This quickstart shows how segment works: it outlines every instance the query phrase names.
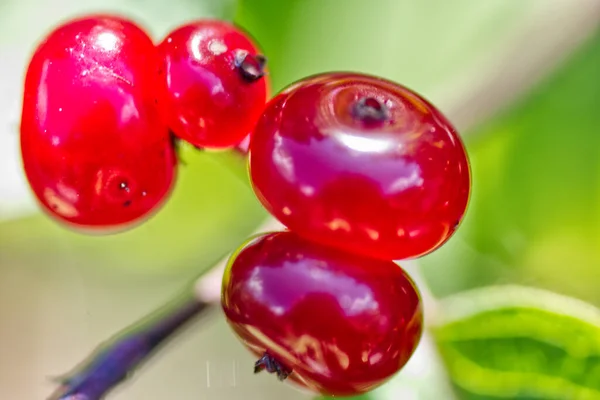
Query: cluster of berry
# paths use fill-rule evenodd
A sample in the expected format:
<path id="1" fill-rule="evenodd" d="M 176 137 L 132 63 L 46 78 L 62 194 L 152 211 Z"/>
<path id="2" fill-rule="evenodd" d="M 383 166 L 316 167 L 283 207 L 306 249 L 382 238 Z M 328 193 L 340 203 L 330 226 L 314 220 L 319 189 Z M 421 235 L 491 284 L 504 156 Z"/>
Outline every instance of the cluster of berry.
<path id="1" fill-rule="evenodd" d="M 118 228 L 142 220 L 158 208 L 171 190 L 177 163 L 171 134 L 200 148 L 231 149 L 247 139 L 249 169 L 252 187 L 264 207 L 290 230 L 260 235 L 249 240 L 232 256 L 223 276 L 222 305 L 229 324 L 248 349 L 259 357 L 254 371 L 267 370 L 325 395 L 346 396 L 367 392 L 385 382 L 406 364 L 419 342 L 423 327 L 423 311 L 417 286 L 394 261 L 421 257 L 435 250 L 451 237 L 464 215 L 470 195 L 470 169 L 465 149 L 455 129 L 435 107 L 410 89 L 384 79 L 357 73 L 325 73 L 298 81 L 268 101 L 268 83 L 265 77 L 265 60 L 247 34 L 226 22 L 201 20 L 174 30 L 157 47 L 142 29 L 120 17 L 96 16 L 68 22 L 50 34 L 35 52 L 26 77 L 21 131 L 23 160 L 29 184 L 44 207 L 57 218 L 77 228 Z"/>
<path id="2" fill-rule="evenodd" d="M 176 28 L 156 46 L 145 31 L 133 22 L 116 16 L 90 16 L 64 23 L 48 35 L 35 51 L 26 73 L 21 125 L 21 153 L 26 176 L 35 195 L 49 215 L 79 230 L 111 231 L 122 230 L 149 218 L 167 199 L 174 185 L 177 172 L 177 160 L 173 138 L 182 139 L 199 148 L 223 149 L 236 145 L 248 135 L 263 109 L 268 95 L 263 58 L 252 40 L 245 32 L 224 21 L 202 20 Z"/>
<path id="3" fill-rule="evenodd" d="M 464 214 L 470 194 L 470 170 L 464 147 L 448 121 L 426 100 L 406 88 L 380 78 L 353 73 L 328 73 L 304 79 L 281 92 L 268 103 L 250 138 L 249 167 L 252 186 L 257 196 L 270 213 L 290 230 L 253 237 L 231 258 L 223 279 L 222 304 L 230 326 L 246 346 L 260 358 L 256 365 L 256 371 L 265 369 L 323 394 L 345 396 L 367 392 L 382 384 L 406 364 L 419 342 L 424 321 L 418 288 L 394 261 L 420 257 L 438 248 L 453 234 Z"/>

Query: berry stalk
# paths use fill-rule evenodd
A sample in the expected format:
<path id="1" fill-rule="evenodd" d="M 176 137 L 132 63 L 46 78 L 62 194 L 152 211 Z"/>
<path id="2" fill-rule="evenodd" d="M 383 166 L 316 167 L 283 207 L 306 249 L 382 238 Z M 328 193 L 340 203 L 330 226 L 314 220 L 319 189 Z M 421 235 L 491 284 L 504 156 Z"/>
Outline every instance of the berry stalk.
<path id="1" fill-rule="evenodd" d="M 161 347 L 171 340 L 189 323 L 212 308 L 212 304 L 199 301 L 194 296 L 189 296 L 184 300 L 178 302 L 144 321 L 138 322 L 121 334 L 99 346 L 97 350 L 90 356 L 89 361 L 85 362 L 72 373 L 58 379 L 61 385 L 47 400 L 99 400 L 104 398 L 109 392 L 128 378 Z"/>

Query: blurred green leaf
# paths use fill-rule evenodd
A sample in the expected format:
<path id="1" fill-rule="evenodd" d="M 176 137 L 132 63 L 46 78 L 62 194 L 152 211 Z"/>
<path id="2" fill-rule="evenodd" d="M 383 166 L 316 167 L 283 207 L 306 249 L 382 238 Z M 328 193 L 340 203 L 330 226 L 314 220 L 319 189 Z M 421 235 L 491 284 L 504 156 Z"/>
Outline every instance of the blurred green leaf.
<path id="1" fill-rule="evenodd" d="M 600 99 L 600 33 L 577 52 L 554 74 L 508 110 L 489 123 L 473 132 L 473 139 L 466 142 L 472 160 L 473 194 L 467 216 L 457 235 L 441 249 L 423 260 L 425 274 L 437 294 L 442 296 L 468 288 L 500 282 L 527 282 L 600 304 L 600 148 L 600 114 L 597 109 Z"/>
<path id="2" fill-rule="evenodd" d="M 462 399 L 477 400 L 507 399 L 516 400 L 550 399 L 554 400 L 591 400 L 600 398 L 600 310 L 586 303 L 549 292 L 531 288 L 508 286 L 498 286 L 459 294 L 446 300 L 439 311 L 443 319 L 433 332 L 446 365 Z"/>
<path id="3" fill-rule="evenodd" d="M 497 68 L 495 57 L 502 54 L 516 42 L 523 26 L 531 23 L 540 7 L 547 8 L 546 0 L 488 0 L 484 1 L 458 0 L 449 1 L 439 0 L 403 1 L 393 0 L 349 0 L 339 1 L 317 0 L 239 0 L 235 21 L 253 33 L 268 57 L 275 91 L 308 75 L 332 70 L 359 71 L 386 77 L 402 83 L 429 97 L 437 104 L 466 93 L 483 77 L 490 78 L 490 72 Z"/>

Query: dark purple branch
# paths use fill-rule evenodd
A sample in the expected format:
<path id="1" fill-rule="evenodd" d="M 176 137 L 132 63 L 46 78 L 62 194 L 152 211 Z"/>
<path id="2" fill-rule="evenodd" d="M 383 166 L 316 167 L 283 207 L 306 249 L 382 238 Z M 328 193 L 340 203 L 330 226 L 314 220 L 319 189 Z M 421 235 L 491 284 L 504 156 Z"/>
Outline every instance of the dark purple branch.
<path id="1" fill-rule="evenodd" d="M 115 387 L 131 376 L 134 371 L 164 344 L 175 336 L 183 326 L 208 309 L 210 305 L 192 298 L 173 306 L 165 312 L 150 318 L 148 322 L 143 322 L 135 329 L 100 346 L 96 352 L 84 364 L 68 377 L 60 379 L 61 386 L 48 400 L 100 400 Z"/>

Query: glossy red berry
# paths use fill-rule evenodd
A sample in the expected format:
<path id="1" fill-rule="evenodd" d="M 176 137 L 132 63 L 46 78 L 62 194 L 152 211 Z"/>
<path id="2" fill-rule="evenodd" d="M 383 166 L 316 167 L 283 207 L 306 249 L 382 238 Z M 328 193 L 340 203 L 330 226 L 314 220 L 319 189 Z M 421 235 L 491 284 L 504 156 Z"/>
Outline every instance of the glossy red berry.
<path id="1" fill-rule="evenodd" d="M 400 370 L 410 358 L 419 342 L 422 331 L 422 311 L 420 298 L 416 286 L 400 267 L 393 262 L 358 256 L 309 241 L 292 232 L 288 231 L 263 235 L 247 242 L 233 257 L 223 275 L 222 304 L 228 322 L 242 342 L 259 358 L 255 371 L 265 370 L 277 373 L 281 380 L 286 378 L 322 394 L 344 396 L 364 393 L 382 384 Z"/>
<path id="2" fill-rule="evenodd" d="M 176 172 L 176 160 L 168 129 L 159 119 L 155 103 L 156 95 L 156 74 L 158 67 L 155 47 L 148 35 L 131 21 L 112 16 L 92 16 L 68 22 L 51 32 L 35 50 L 26 74 L 21 124 L 21 146 L 23 166 L 31 188 L 43 206 L 50 214 L 72 226 L 84 229 L 106 228 L 119 229 L 142 219 L 158 209 L 170 192 Z"/>
<path id="3" fill-rule="evenodd" d="M 348 73 L 330 73 L 308 78 L 291 86 L 269 102 L 251 137 L 249 163 L 253 187 L 262 204 L 288 228 L 312 240 L 352 252 L 383 259 L 404 259 L 422 256 L 442 245 L 454 233 L 465 212 L 470 194 L 470 171 L 467 155 L 458 134 L 445 117 L 432 105 L 416 93 L 393 82 L 370 76 Z"/>
<path id="4" fill-rule="evenodd" d="M 228 148 L 236 145 L 251 132 L 266 103 L 268 84 L 265 74 L 265 58 L 259 54 L 258 48 L 246 33 L 228 22 L 212 20 L 200 20 L 181 27 L 170 33 L 158 47 L 161 62 L 160 79 L 163 86 L 160 98 L 160 106 L 165 120 L 174 133 L 179 137 L 198 147 L 215 148 Z"/>

